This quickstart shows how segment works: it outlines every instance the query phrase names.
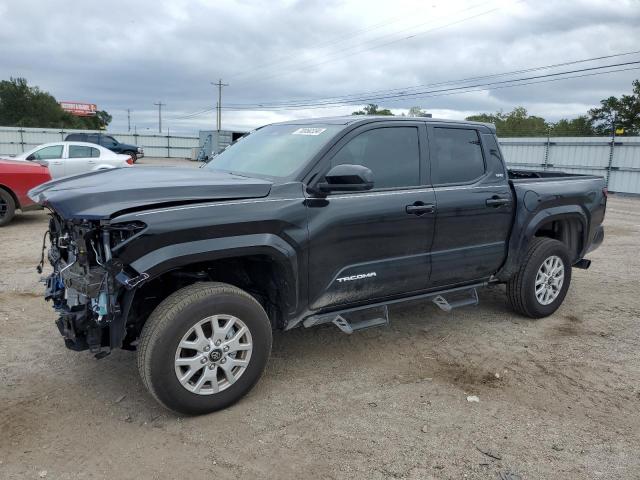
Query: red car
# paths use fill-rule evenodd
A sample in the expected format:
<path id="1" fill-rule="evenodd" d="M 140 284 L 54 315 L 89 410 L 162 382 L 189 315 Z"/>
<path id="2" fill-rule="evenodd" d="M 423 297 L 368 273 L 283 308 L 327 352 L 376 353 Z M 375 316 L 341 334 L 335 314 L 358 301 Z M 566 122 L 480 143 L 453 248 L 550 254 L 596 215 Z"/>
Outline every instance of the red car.
<path id="1" fill-rule="evenodd" d="M 34 162 L 0 159 L 0 227 L 9 223 L 15 215 L 15 210 L 19 209 L 23 211 L 38 208 L 38 205 L 33 203 L 26 194 L 29 190 L 52 179 L 47 167 Z"/>

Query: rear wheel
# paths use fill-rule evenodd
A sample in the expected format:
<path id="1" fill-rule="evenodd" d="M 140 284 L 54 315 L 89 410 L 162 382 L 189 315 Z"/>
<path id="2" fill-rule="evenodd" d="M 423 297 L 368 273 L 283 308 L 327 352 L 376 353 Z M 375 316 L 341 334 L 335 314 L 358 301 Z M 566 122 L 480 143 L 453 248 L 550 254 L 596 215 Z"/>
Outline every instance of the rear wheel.
<path id="1" fill-rule="evenodd" d="M 15 214 L 15 202 L 11 194 L 7 191 L 1 188 L 0 189 L 0 226 L 3 226 L 9 223 L 13 218 Z"/>
<path id="2" fill-rule="evenodd" d="M 531 241 L 524 261 L 519 270 L 507 283 L 507 293 L 510 304 L 517 312 L 532 318 L 539 318 L 548 316 L 557 310 L 564 300 L 570 284 L 572 270 L 570 257 L 568 249 L 562 242 L 548 238 L 536 237 Z"/>
<path id="3" fill-rule="evenodd" d="M 157 401 L 169 409 L 186 414 L 200 414 L 212 412 L 226 407 L 237 401 L 253 387 L 263 372 L 270 354 L 272 338 L 271 325 L 263 308 L 252 296 L 237 288 L 223 283 L 198 283 L 182 289 L 169 296 L 156 308 L 147 321 L 141 333 L 138 356 L 138 367 L 144 384 Z"/>

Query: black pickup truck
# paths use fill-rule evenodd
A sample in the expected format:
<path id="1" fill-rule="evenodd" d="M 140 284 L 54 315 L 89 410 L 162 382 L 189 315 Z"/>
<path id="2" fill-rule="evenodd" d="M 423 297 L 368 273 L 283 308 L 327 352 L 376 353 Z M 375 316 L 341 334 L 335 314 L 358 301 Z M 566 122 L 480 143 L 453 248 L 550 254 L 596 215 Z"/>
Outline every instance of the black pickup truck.
<path id="1" fill-rule="evenodd" d="M 273 331 L 333 323 L 344 333 L 388 323 L 388 305 L 423 298 L 445 310 L 478 303 L 477 287 L 505 283 L 508 301 L 518 314 L 536 318 L 552 314 L 563 302 L 571 280 L 572 267 L 588 268 L 587 253 L 602 243 L 607 192 L 602 177 L 506 170 L 492 125 L 418 118 L 362 117 L 358 116 L 278 123 L 259 128 L 217 156 L 201 169 L 177 168 L 114 169 L 53 181 L 31 190 L 30 197 L 51 211 L 48 258 L 54 270 L 47 280 L 46 296 L 59 314 L 58 327 L 69 349 L 92 351 L 99 359 L 115 348 L 137 350 L 139 371 L 146 387 L 161 404 L 176 411 L 192 414 L 214 411 L 234 403 L 257 382 L 269 358 Z"/>

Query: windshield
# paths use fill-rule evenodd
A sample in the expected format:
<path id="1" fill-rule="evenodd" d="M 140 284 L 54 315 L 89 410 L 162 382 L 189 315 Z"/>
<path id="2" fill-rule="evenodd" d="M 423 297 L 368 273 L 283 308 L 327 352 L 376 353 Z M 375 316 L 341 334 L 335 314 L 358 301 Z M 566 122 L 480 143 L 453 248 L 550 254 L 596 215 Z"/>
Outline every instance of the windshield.
<path id="1" fill-rule="evenodd" d="M 211 160 L 204 168 L 229 171 L 234 173 L 272 177 L 288 177 L 308 162 L 336 133 L 345 127 L 341 125 L 270 125 L 253 132 L 229 147 Z"/>

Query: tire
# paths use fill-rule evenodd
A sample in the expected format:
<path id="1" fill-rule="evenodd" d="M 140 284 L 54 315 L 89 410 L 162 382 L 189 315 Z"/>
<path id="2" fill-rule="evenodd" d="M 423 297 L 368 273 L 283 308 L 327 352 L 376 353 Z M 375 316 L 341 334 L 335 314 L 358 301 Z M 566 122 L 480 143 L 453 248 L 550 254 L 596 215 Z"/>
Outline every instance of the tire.
<path id="1" fill-rule="evenodd" d="M 181 289 L 166 298 L 152 313 L 143 328 L 139 342 L 137 361 L 142 382 L 156 400 L 165 407 L 179 413 L 191 415 L 205 414 L 222 409 L 236 402 L 252 389 L 262 375 L 270 355 L 272 340 L 271 324 L 262 306 L 251 296 L 242 290 L 228 284 L 208 282 L 194 284 Z M 238 328 L 234 335 L 245 332 L 242 337 L 235 341 L 227 335 L 218 349 L 214 343 L 213 322 L 224 327 L 230 320 L 235 318 L 231 332 Z M 233 383 L 229 380 L 225 368 L 233 368 L 237 379 Z M 181 383 L 177 374 L 187 377 L 193 369 L 194 373 L 188 382 Z M 198 336 L 194 327 L 200 322 L 204 322 L 200 331 L 205 334 Z M 188 343 L 199 344 L 199 348 L 189 349 L 181 346 Z M 199 393 L 194 390 L 206 375 L 208 379 L 202 384 Z M 190 361 L 190 366 L 178 366 L 178 360 Z M 211 328 L 211 338 L 207 338 L 207 325 Z M 230 347 L 229 353 L 222 353 L 222 347 Z M 214 389 L 214 381 L 219 385 L 217 394 Z M 191 352 L 187 358 L 180 355 L 185 352 Z M 204 337 L 206 346 L 202 347 L 200 342 Z M 200 368 L 202 360 L 208 362 Z M 252 345 L 251 351 L 247 349 L 247 345 Z M 244 349 L 233 352 L 236 347 Z M 213 357 L 219 353 L 223 358 Z M 244 362 L 244 367 L 235 366 Z M 243 337 L 246 343 L 239 343 Z M 240 326 L 247 327 L 248 333 Z M 196 362 L 190 358 L 200 358 Z M 193 331 L 191 338 L 186 336 Z"/>
<path id="2" fill-rule="evenodd" d="M 126 151 L 128 152 L 124 152 L 124 154 L 129 155 L 131 158 L 134 164 L 137 162 L 137 155 L 136 153 L 131 151 Z"/>
<path id="3" fill-rule="evenodd" d="M 15 211 L 16 205 L 14 200 L 11 194 L 6 190 L 0 187 L 0 227 L 6 225 L 11 222 L 11 221 L 15 215 Z"/>
<path id="4" fill-rule="evenodd" d="M 535 237 L 530 243 L 524 260 L 517 273 L 508 281 L 506 290 L 509 302 L 515 311 L 525 316 L 533 318 L 541 318 L 553 314 L 561 305 L 567 293 L 570 284 L 572 271 L 570 255 L 568 249 L 562 242 L 549 238 Z M 555 258 L 559 259 L 563 265 L 556 264 L 554 271 L 559 272 L 549 281 L 544 280 L 546 273 L 542 273 L 539 281 L 542 285 L 536 283 L 539 274 L 542 270 L 544 262 L 549 262 L 552 266 Z M 560 271 L 563 276 L 561 286 L 556 289 Z M 549 297 L 545 298 L 545 288 L 549 293 Z M 537 294 L 536 289 L 540 289 L 541 293 Z"/>

